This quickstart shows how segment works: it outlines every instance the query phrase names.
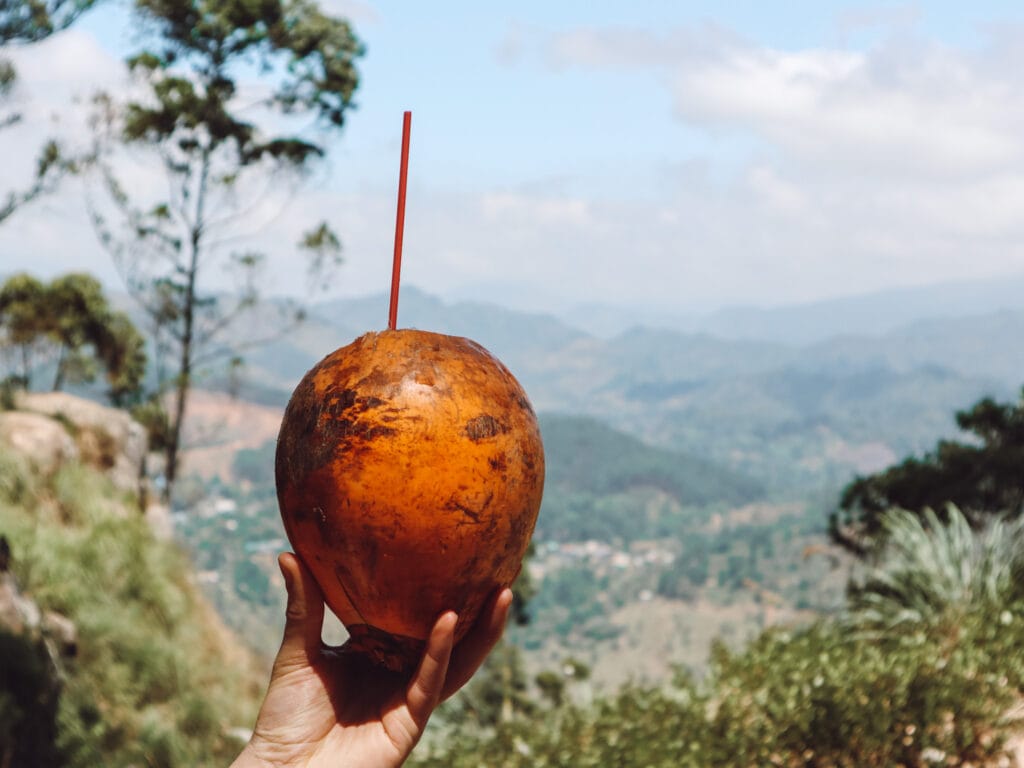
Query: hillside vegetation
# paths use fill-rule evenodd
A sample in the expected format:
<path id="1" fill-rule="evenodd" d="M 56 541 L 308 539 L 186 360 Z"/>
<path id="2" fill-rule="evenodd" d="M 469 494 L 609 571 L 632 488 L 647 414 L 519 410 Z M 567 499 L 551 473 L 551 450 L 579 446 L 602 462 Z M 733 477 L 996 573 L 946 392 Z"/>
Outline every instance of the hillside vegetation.
<path id="1" fill-rule="evenodd" d="M 72 621 L 77 635 L 74 655 L 58 664 L 55 707 L 43 698 L 40 677 L 49 662 L 39 639 L 7 630 L 0 632 L 0 677 L 6 684 L 0 687 L 0 740 L 16 765 L 104 767 L 153 766 L 227 766 L 241 746 L 230 730 L 252 724 L 265 674 L 224 627 L 193 584 L 192 565 L 175 544 L 156 539 L 139 510 L 137 497 L 116 488 L 99 469 L 79 461 L 64 461 L 53 473 L 39 471 L 25 456 L 0 444 L 0 530 L 10 547 L 10 567 L 21 591 L 45 612 L 55 612 Z M 52 731 L 51 749 L 40 751 L 38 743 L 26 758 L 18 744 L 48 717 Z M 24 674 L 29 665 L 39 674 Z"/>
<path id="2" fill-rule="evenodd" d="M 540 420 L 546 458 L 545 494 L 536 534 L 539 540 L 577 541 L 589 539 L 630 541 L 673 535 L 685 523 L 693 524 L 695 511 L 729 507 L 748 503 L 762 496 L 765 489 L 756 481 L 704 459 L 647 445 L 638 439 L 592 418 L 544 414 Z M 655 493 L 667 502 L 660 506 L 661 514 L 647 514 L 648 500 Z"/>

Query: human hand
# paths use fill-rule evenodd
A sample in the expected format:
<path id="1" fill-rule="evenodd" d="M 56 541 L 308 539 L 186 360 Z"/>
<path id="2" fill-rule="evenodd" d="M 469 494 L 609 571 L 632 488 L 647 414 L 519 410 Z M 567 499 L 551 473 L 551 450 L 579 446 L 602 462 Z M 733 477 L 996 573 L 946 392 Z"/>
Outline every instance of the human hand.
<path id="1" fill-rule="evenodd" d="M 473 628 L 452 652 L 457 615 L 450 611 L 441 615 L 434 625 L 419 667 L 410 679 L 378 668 L 357 654 L 324 645 L 321 638 L 324 609 L 323 595 L 313 577 L 294 554 L 284 553 L 278 560 L 289 592 L 284 637 L 273 668 L 268 692 L 258 715 L 252 738 L 231 768 L 317 768 L 359 766 L 382 768 L 402 765 L 418 741 L 434 708 L 468 681 L 502 635 L 513 596 L 509 589 L 501 590 L 488 604 Z"/>

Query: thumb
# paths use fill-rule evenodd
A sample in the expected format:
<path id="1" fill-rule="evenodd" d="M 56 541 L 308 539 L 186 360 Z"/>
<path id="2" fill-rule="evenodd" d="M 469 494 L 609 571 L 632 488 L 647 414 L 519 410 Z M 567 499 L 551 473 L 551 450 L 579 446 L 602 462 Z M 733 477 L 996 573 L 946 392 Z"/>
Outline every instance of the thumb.
<path id="1" fill-rule="evenodd" d="M 324 614 L 324 605 L 322 593 L 311 573 L 292 552 L 279 555 L 279 566 L 285 581 L 288 596 L 283 640 L 274 665 L 310 664 L 321 647 L 321 637 Z"/>

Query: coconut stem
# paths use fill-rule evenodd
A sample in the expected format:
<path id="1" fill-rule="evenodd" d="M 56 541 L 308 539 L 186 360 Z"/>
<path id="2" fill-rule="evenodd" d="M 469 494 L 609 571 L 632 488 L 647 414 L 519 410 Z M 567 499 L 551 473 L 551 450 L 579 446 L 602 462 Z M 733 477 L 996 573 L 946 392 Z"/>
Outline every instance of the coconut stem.
<path id="1" fill-rule="evenodd" d="M 395 330 L 397 325 L 397 309 L 398 301 L 404 226 L 409 144 L 411 121 L 411 111 L 405 111 L 403 117 L 403 127 L 400 170 L 395 235 L 388 327 L 391 330 Z"/>

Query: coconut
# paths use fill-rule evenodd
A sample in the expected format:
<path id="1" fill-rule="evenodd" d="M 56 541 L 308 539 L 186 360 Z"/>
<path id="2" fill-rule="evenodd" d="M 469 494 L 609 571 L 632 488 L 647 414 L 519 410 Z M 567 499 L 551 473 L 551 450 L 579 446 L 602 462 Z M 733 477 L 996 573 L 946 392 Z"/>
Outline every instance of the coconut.
<path id="1" fill-rule="evenodd" d="M 319 583 L 327 603 L 348 630 L 350 648 L 393 670 L 408 670 L 418 662 L 432 626 L 443 610 L 457 611 L 456 643 L 465 634 L 494 590 L 511 585 L 518 573 L 539 512 L 544 478 L 544 455 L 536 416 L 522 387 L 500 361 L 471 339 L 406 329 L 369 333 L 328 355 L 307 373 L 294 392 L 285 413 L 277 445 L 276 480 L 281 514 L 290 543 Z"/>

